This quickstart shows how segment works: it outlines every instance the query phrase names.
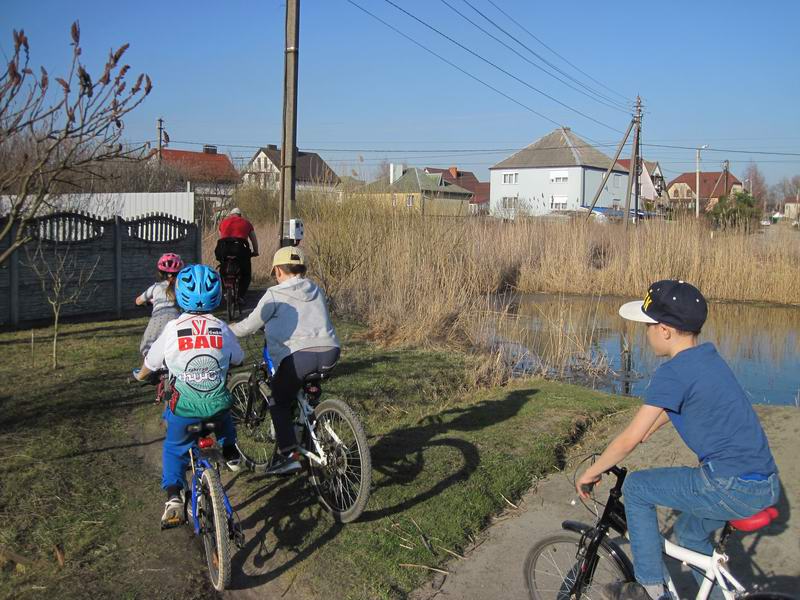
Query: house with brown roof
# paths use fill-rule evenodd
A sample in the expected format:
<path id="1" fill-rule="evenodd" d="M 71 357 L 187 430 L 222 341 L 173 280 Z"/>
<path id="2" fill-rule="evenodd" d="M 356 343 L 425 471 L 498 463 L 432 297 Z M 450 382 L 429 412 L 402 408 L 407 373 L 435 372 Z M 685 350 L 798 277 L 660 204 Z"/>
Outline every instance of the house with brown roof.
<path id="1" fill-rule="evenodd" d="M 623 203 L 627 185 L 628 170 L 576 135 L 568 127 L 560 127 L 490 168 L 490 215 L 509 220 L 522 215 L 543 215 L 559 211 L 572 211 L 589 206 L 601 182 L 605 171 L 613 164 L 611 175 L 601 193 L 596 206 L 618 209 Z"/>
<path id="2" fill-rule="evenodd" d="M 447 169 L 427 167 L 424 170 L 426 174 L 441 175 L 444 180 L 461 187 L 472 192 L 473 196 L 469 203 L 470 214 L 488 214 L 489 204 L 489 197 L 490 187 L 489 182 L 480 182 L 473 172 L 460 170 L 455 166 L 452 166 Z"/>
<path id="3" fill-rule="evenodd" d="M 316 152 L 297 151 L 295 179 L 297 190 L 332 192 L 339 183 L 339 177 Z M 259 149 L 247 164 L 243 172 L 243 179 L 245 184 L 271 189 L 276 189 L 280 186 L 281 168 L 281 151 L 277 145 L 271 144 Z"/>
<path id="4" fill-rule="evenodd" d="M 168 149 L 162 149 L 160 156 L 160 165 L 174 171 L 186 182 L 186 191 L 194 192 L 197 204 L 210 203 L 217 206 L 224 204 L 231 198 L 236 187 L 240 182 L 239 174 L 228 156 L 217 152 L 217 147 L 212 145 L 204 145 L 202 152 Z M 153 160 L 159 160 L 158 154 L 154 153 Z"/>
<path id="5" fill-rule="evenodd" d="M 729 196 L 744 189 L 740 180 L 734 175 L 728 171 L 715 171 L 711 172 L 700 172 L 700 205 L 708 212 L 718 201 L 722 196 Z M 670 200 L 673 206 L 683 205 L 687 208 L 694 208 L 696 196 L 696 172 L 685 172 L 669 182 L 667 187 Z"/>

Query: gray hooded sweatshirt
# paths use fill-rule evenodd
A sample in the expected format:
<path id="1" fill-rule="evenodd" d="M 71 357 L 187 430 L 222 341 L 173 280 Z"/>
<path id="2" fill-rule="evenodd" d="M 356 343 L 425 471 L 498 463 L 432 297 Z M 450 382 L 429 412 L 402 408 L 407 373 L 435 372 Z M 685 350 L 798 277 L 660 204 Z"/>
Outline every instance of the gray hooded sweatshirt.
<path id="1" fill-rule="evenodd" d="M 340 347 L 328 311 L 325 295 L 317 285 L 307 278 L 296 276 L 268 289 L 255 308 L 243 321 L 234 324 L 229 327 L 238 338 L 253 333 L 263 327 L 270 356 L 276 369 L 282 360 L 291 354 L 301 350 L 320 347 Z"/>

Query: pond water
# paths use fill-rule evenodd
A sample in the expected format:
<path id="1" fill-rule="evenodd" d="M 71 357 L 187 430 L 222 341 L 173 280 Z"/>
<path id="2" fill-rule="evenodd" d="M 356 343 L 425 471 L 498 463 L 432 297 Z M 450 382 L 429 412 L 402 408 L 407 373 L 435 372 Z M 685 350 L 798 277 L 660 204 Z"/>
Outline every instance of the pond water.
<path id="1" fill-rule="evenodd" d="M 495 315 L 485 333 L 517 373 L 537 373 L 572 381 L 608 391 L 639 396 L 647 386 L 650 376 L 663 360 L 655 357 L 646 345 L 644 325 L 624 321 L 616 312 L 625 299 L 609 297 L 583 297 L 534 294 L 514 297 L 502 315 Z M 800 308 L 711 303 L 709 307 L 709 317 L 699 340 L 714 343 L 754 403 L 785 405 L 800 405 Z M 497 308 L 506 303 L 507 299 L 497 299 Z"/>

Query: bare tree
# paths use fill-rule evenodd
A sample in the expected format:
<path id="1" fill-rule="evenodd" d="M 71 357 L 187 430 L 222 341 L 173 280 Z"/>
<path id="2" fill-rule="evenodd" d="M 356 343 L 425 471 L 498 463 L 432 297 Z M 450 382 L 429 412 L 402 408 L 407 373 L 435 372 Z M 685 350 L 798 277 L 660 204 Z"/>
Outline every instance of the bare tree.
<path id="1" fill-rule="evenodd" d="M 8 241 L 7 247 L 0 252 L 0 264 L 7 260 L 13 251 L 30 241 L 28 223 L 47 208 L 47 194 L 76 187 L 84 180 L 100 175 L 99 166 L 106 161 L 141 157 L 141 148 L 125 148 L 120 142 L 123 127 L 122 118 L 140 104 L 153 88 L 149 76 L 141 73 L 129 88 L 126 78 L 131 66 L 120 62 L 129 44 L 110 52 L 103 71 L 97 78 L 93 78 L 82 63 L 79 25 L 76 21 L 71 27 L 72 57 L 70 69 L 65 77 L 57 77 L 52 90 L 49 74 L 42 66 L 37 77 L 31 68 L 28 38 L 22 30 L 13 32 L 13 53 L 0 80 L 0 194 L 6 195 L 8 200 L 0 204 L 0 214 L 7 213 L 0 223 L 0 242 Z"/>
<path id="2" fill-rule="evenodd" d="M 750 162 L 744 172 L 744 184 L 745 188 L 762 208 L 766 211 L 769 193 L 768 187 L 765 179 L 763 175 L 755 162 Z"/>
<path id="3" fill-rule="evenodd" d="M 33 248 L 27 246 L 28 265 L 37 276 L 43 293 L 51 307 L 53 315 L 52 362 L 52 369 L 58 369 L 58 341 L 60 318 L 65 307 L 82 302 L 93 294 L 97 286 L 90 288 L 89 284 L 101 258 L 97 256 L 93 263 L 80 260 L 73 251 L 72 245 L 68 242 L 48 242 L 40 240 Z"/>

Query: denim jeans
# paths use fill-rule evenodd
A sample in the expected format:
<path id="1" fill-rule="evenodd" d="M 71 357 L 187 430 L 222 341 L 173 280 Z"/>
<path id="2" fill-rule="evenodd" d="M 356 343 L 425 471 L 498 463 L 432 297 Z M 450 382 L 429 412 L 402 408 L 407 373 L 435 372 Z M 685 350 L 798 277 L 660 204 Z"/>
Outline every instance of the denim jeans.
<path id="1" fill-rule="evenodd" d="M 633 472 L 628 475 L 623 486 L 624 501 L 636 579 L 643 585 L 659 584 L 664 581 L 662 554 L 664 546 L 657 519 L 656 505 L 681 511 L 674 527 L 678 544 L 696 552 L 711 555 L 713 548 L 710 534 L 724 526 L 726 521 L 748 517 L 776 503 L 779 496 L 779 481 L 777 473 L 762 481 L 746 480 L 735 477 L 714 477 L 713 465 L 709 463 L 697 468 L 682 467 L 662 468 Z"/>
<path id="2" fill-rule="evenodd" d="M 197 438 L 197 434 L 186 432 L 186 426 L 203 421 L 203 419 L 194 417 L 190 418 L 177 416 L 167 407 L 162 415 L 167 424 L 167 428 L 162 453 L 162 488 L 166 489 L 172 486 L 185 487 L 185 473 L 190 464 L 189 453 L 190 449 Z M 222 430 L 215 433 L 216 440 L 222 448 L 236 444 L 236 434 L 234 425 L 229 411 L 221 418 Z"/>

